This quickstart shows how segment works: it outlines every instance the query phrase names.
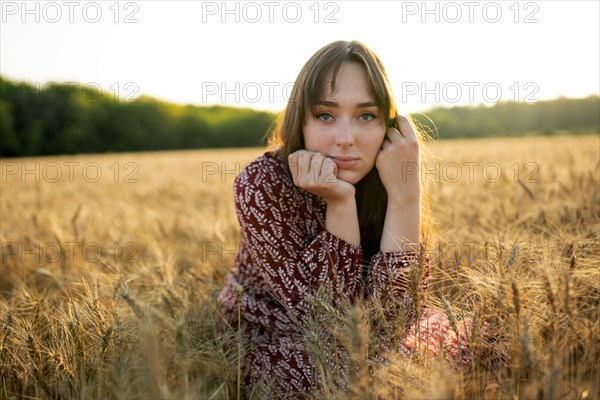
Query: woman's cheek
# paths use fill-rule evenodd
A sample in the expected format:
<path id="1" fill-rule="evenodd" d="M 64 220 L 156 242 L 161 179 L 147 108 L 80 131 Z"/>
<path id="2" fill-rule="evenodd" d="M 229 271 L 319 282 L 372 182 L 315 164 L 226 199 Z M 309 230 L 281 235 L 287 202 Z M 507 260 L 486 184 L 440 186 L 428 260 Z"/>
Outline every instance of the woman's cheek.
<path id="1" fill-rule="evenodd" d="M 370 149 L 370 154 L 372 161 L 371 165 L 374 165 L 378 154 L 382 146 L 384 138 L 384 136 L 382 136 L 376 140 L 371 144 Z"/>

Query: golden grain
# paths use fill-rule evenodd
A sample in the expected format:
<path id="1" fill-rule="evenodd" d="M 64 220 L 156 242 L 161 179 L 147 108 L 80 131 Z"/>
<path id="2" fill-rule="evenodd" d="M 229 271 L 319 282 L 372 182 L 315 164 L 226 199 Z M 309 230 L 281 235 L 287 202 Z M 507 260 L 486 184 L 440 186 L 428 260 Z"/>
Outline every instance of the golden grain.
<path id="1" fill-rule="evenodd" d="M 261 153 L 262 149 L 221 150 L 49 157 L 18 160 L 34 163 L 74 161 L 99 164 L 105 174 L 99 182 L 69 181 L 66 173 L 60 182 L 22 182 L 18 173 L 2 182 L 0 226 L 1 255 L 0 274 L 0 398 L 196 398 L 229 399 L 238 397 L 241 358 L 245 351 L 238 337 L 219 337 L 216 328 L 215 296 L 233 262 L 239 231 L 232 200 L 233 173 Z M 387 364 L 367 363 L 379 351 L 375 338 L 381 331 L 393 338 L 393 348 L 405 330 L 404 322 L 414 310 L 399 309 L 394 318 L 378 303 L 333 306 L 326 292 L 310 300 L 325 318 L 306 323 L 303 334 L 324 390 L 314 398 L 398 398 L 508 399 L 515 398 L 600 398 L 600 156 L 597 136 L 506 139 L 454 140 L 428 145 L 438 164 L 424 167 L 434 222 L 424 249 L 432 260 L 428 306 L 443 307 L 456 333 L 464 316 L 471 316 L 473 329 L 469 338 L 475 354 L 470 371 L 456 375 L 441 359 L 409 359 L 386 353 Z M 419 264 L 405 276 L 410 298 L 417 304 L 426 301 L 418 288 L 424 272 Z M 330 366 L 336 362 L 334 348 L 342 348 L 353 366 L 349 376 L 335 376 Z M 131 161 L 137 166 L 136 183 L 115 179 L 111 172 Z M 269 376 L 250 390 L 259 399 L 269 387 Z M 445 166 L 460 166 L 460 179 L 444 175 Z M 499 180 L 488 174 L 500 168 Z M 237 344 L 226 350 L 222 343 Z"/>

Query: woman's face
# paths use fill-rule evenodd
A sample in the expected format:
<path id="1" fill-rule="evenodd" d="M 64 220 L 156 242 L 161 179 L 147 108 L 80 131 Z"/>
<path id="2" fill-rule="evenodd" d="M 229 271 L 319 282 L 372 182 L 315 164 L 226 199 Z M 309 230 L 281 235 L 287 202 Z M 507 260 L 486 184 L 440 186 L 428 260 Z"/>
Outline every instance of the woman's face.
<path id="1" fill-rule="evenodd" d="M 332 75 L 332 70 L 327 73 L 324 81 L 328 87 L 322 92 L 329 94 L 316 105 L 316 111 L 314 115 L 307 109 L 303 132 L 305 150 L 319 152 L 335 161 L 338 167 L 337 177 L 352 184 L 359 182 L 374 166 L 376 157 L 385 137 L 385 119 L 381 110 L 377 107 L 374 95 L 370 87 L 364 66 L 353 62 L 344 62 L 339 69 L 336 79 L 336 92 L 331 95 L 329 87 Z"/>

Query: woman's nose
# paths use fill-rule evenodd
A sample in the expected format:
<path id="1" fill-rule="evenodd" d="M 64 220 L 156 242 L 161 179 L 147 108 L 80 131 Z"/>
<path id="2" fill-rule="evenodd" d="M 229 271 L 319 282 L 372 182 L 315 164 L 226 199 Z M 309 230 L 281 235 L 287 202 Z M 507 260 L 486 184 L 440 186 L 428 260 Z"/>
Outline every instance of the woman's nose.
<path id="1" fill-rule="evenodd" d="M 354 136 L 351 127 L 349 123 L 345 123 L 341 125 L 336 137 L 336 145 L 341 146 L 352 146 L 354 143 Z"/>

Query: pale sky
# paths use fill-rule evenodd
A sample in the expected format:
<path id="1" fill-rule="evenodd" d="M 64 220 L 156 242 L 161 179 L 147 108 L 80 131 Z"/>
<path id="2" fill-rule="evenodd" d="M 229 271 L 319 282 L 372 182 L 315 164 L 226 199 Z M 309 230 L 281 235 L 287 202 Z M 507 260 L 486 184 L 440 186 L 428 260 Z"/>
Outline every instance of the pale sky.
<path id="1" fill-rule="evenodd" d="M 49 82 L 75 82 L 126 98 L 144 94 L 175 103 L 202 105 L 222 104 L 276 111 L 284 109 L 291 84 L 308 58 L 321 47 L 335 40 L 359 40 L 371 47 L 385 64 L 401 112 L 425 111 L 433 106 L 480 104 L 492 105 L 499 100 L 533 101 L 564 96 L 581 97 L 600 92 L 600 2 L 596 1 L 299 1 L 129 1 L 2 1 L 0 5 L 0 74 L 10 80 L 24 80 L 43 86 Z"/>

